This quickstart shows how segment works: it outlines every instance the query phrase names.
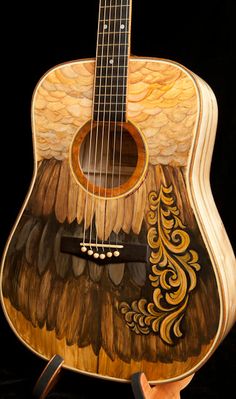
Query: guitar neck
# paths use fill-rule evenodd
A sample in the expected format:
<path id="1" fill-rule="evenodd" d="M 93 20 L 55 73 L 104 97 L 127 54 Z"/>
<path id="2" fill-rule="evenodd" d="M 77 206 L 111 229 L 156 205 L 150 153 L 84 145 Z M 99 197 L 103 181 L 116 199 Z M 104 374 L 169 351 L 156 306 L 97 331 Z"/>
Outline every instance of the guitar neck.
<path id="1" fill-rule="evenodd" d="M 94 120 L 99 121 L 126 121 L 126 106 L 127 86 L 128 66 L 130 50 L 131 14 L 131 10 L 132 0 L 100 0 L 96 57 L 96 64 L 94 105 L 93 112 Z"/>

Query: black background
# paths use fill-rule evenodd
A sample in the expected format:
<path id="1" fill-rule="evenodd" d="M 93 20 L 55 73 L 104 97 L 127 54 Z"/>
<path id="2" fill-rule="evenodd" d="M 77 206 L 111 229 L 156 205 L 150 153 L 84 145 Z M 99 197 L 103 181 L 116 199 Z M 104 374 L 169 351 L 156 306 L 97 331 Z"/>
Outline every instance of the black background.
<path id="1" fill-rule="evenodd" d="M 69 1 L 58 3 L 37 1 L 24 7 L 21 3 L 8 5 L 1 9 L 2 34 L 1 111 L 1 188 L 0 227 L 1 252 L 27 192 L 33 171 L 33 159 L 30 120 L 31 97 L 36 83 L 48 69 L 62 62 L 82 58 L 89 58 L 95 56 L 98 0 L 90 0 L 73 2 Z M 236 74 L 235 51 L 236 39 L 233 5 L 234 1 L 210 0 L 188 1 L 157 1 L 133 0 L 132 45 L 132 53 L 138 56 L 147 56 L 171 59 L 184 65 L 207 81 L 215 93 L 219 108 L 219 120 L 211 170 L 211 185 L 216 204 L 232 244 L 235 249 L 235 149 L 236 121 L 235 78 Z M 25 348 L 15 336 L 6 322 L 2 311 L 0 311 L 0 398 L 28 398 L 34 384 L 45 363 Z M 182 394 L 183 398 L 216 399 L 226 397 L 236 398 L 235 387 L 236 365 L 236 328 L 235 326 L 207 363 L 196 375 L 191 383 Z M 94 397 L 113 398 L 123 397 L 132 398 L 131 387 L 127 384 L 118 384 L 83 376 L 73 372 L 63 371 L 61 380 L 49 397 L 54 398 L 82 398 L 89 399 Z"/>

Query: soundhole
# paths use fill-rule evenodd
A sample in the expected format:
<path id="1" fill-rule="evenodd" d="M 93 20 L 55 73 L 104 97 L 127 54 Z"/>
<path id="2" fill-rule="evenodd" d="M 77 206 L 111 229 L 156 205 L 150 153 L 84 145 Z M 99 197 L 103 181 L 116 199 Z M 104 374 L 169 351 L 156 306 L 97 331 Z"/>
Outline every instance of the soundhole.
<path id="1" fill-rule="evenodd" d="M 145 167 L 145 145 L 138 129 L 130 123 L 95 123 L 88 122 L 77 134 L 72 146 L 72 167 L 77 178 L 84 188 L 91 193 L 103 197 L 112 197 L 119 196 L 135 188 L 138 181 L 142 178 Z"/>

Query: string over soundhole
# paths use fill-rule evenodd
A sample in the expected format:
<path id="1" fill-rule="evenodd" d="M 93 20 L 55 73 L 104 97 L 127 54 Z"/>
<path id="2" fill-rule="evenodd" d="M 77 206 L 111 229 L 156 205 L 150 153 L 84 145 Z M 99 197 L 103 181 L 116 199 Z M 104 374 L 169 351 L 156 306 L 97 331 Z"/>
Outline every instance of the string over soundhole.
<path id="1" fill-rule="evenodd" d="M 74 174 L 77 180 L 85 190 L 96 196 L 108 198 L 112 198 L 124 195 L 134 190 L 142 182 L 147 166 L 147 153 L 144 140 L 140 132 L 132 123 L 94 122 L 88 121 L 76 135 L 72 144 L 71 161 Z"/>

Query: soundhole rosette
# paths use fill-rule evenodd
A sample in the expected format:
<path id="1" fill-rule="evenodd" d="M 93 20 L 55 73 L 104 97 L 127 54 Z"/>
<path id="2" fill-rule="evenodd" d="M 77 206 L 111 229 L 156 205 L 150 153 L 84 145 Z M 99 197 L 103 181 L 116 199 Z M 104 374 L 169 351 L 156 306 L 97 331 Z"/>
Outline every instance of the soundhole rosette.
<path id="1" fill-rule="evenodd" d="M 131 122 L 122 123 L 88 121 L 76 134 L 73 140 L 71 148 L 71 165 L 74 177 L 81 187 L 90 194 L 98 197 L 107 199 L 125 196 L 137 189 L 142 182 L 146 173 L 148 161 L 148 154 L 145 139 L 139 129 Z"/>

